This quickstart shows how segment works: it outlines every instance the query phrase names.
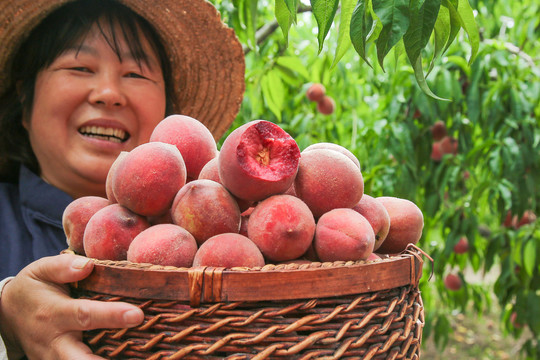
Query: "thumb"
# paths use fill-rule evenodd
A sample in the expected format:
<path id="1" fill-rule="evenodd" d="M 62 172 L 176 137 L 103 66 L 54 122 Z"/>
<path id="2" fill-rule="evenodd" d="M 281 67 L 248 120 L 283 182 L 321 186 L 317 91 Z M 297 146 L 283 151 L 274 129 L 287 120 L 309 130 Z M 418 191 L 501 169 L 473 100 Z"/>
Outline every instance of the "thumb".
<path id="1" fill-rule="evenodd" d="M 81 280 L 88 276 L 91 272 L 94 266 L 94 262 L 89 258 L 82 256 L 70 254 L 63 254 L 59 255 L 46 257 L 40 259 L 27 266 L 23 271 L 29 272 L 30 276 L 42 281 L 60 284 L 64 284 Z"/>

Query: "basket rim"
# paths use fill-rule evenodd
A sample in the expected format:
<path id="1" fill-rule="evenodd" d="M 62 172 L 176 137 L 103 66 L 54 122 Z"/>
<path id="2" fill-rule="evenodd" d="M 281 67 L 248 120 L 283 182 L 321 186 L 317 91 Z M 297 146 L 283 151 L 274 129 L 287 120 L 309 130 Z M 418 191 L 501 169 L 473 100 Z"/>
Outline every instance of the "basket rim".
<path id="1" fill-rule="evenodd" d="M 70 284 L 73 289 L 80 291 L 89 291 L 113 296 L 162 300 L 189 301 L 191 306 L 198 306 L 202 303 L 210 303 L 240 301 L 267 301 L 344 296 L 384 290 L 410 285 L 417 287 L 422 273 L 424 251 L 411 243 L 404 252 L 374 262 L 358 261 L 314 262 L 310 264 L 270 264 L 257 268 L 227 268 L 205 267 L 180 268 L 147 264 L 139 264 L 126 261 L 112 261 L 92 259 L 94 263 L 94 269 L 88 277 L 80 281 Z"/>

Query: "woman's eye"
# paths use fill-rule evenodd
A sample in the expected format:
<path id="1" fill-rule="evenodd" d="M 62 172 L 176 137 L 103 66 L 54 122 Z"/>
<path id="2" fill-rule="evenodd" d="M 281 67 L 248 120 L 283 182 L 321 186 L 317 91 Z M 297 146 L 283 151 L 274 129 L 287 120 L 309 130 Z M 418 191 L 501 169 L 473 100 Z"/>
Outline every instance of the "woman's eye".
<path id="1" fill-rule="evenodd" d="M 147 78 L 142 75 L 134 72 L 129 72 L 131 73 L 126 74 L 126 77 L 133 78 L 144 79 Z"/>
<path id="2" fill-rule="evenodd" d="M 69 70 L 84 72 L 90 72 L 90 69 L 86 67 L 72 67 L 68 69 L 71 69 Z"/>

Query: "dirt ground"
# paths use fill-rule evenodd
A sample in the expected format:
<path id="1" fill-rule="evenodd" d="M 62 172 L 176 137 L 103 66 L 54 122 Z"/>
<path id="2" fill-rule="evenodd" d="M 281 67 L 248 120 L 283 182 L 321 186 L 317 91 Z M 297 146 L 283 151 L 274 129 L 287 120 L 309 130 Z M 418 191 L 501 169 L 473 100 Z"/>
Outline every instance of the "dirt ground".
<path id="1" fill-rule="evenodd" d="M 501 310 L 495 298 L 492 303 L 493 305 L 489 312 L 480 317 L 469 314 L 458 314 L 453 320 L 452 327 L 454 331 L 449 337 L 448 345 L 442 350 L 437 348 L 433 338 L 424 338 L 421 356 L 421 360 L 519 360 L 523 358 L 520 354 L 521 344 L 532 336 L 525 330 L 520 339 L 515 339 L 509 334 L 505 334 L 500 321 L 500 314 Z M 471 271 L 466 272 L 466 281 L 492 285 L 498 275 L 498 271 L 495 267 L 489 274 L 476 274 Z"/>
<path id="2" fill-rule="evenodd" d="M 444 350 L 438 350 L 432 338 L 424 339 L 421 355 L 421 360 L 507 360 L 512 359 L 516 360 L 521 359 L 519 352 L 521 345 L 525 340 L 527 333 L 524 333 L 521 339 L 516 340 L 510 335 L 506 335 L 502 329 L 497 315 L 493 313 L 482 318 L 477 318 L 473 316 L 466 316 L 462 314 L 457 315 L 452 325 L 454 332 L 450 336 L 448 344 Z"/>

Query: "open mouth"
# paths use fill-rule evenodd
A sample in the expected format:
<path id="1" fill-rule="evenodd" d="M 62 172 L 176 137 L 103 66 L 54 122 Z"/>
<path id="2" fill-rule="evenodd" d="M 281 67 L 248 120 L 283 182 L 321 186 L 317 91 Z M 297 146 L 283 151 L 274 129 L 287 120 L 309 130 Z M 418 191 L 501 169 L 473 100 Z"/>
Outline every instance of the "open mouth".
<path id="1" fill-rule="evenodd" d="M 119 143 L 125 142 L 129 138 L 129 134 L 125 131 L 117 128 L 113 128 L 96 126 L 84 126 L 79 129 L 79 131 L 82 135 L 103 140 L 108 141 Z"/>

